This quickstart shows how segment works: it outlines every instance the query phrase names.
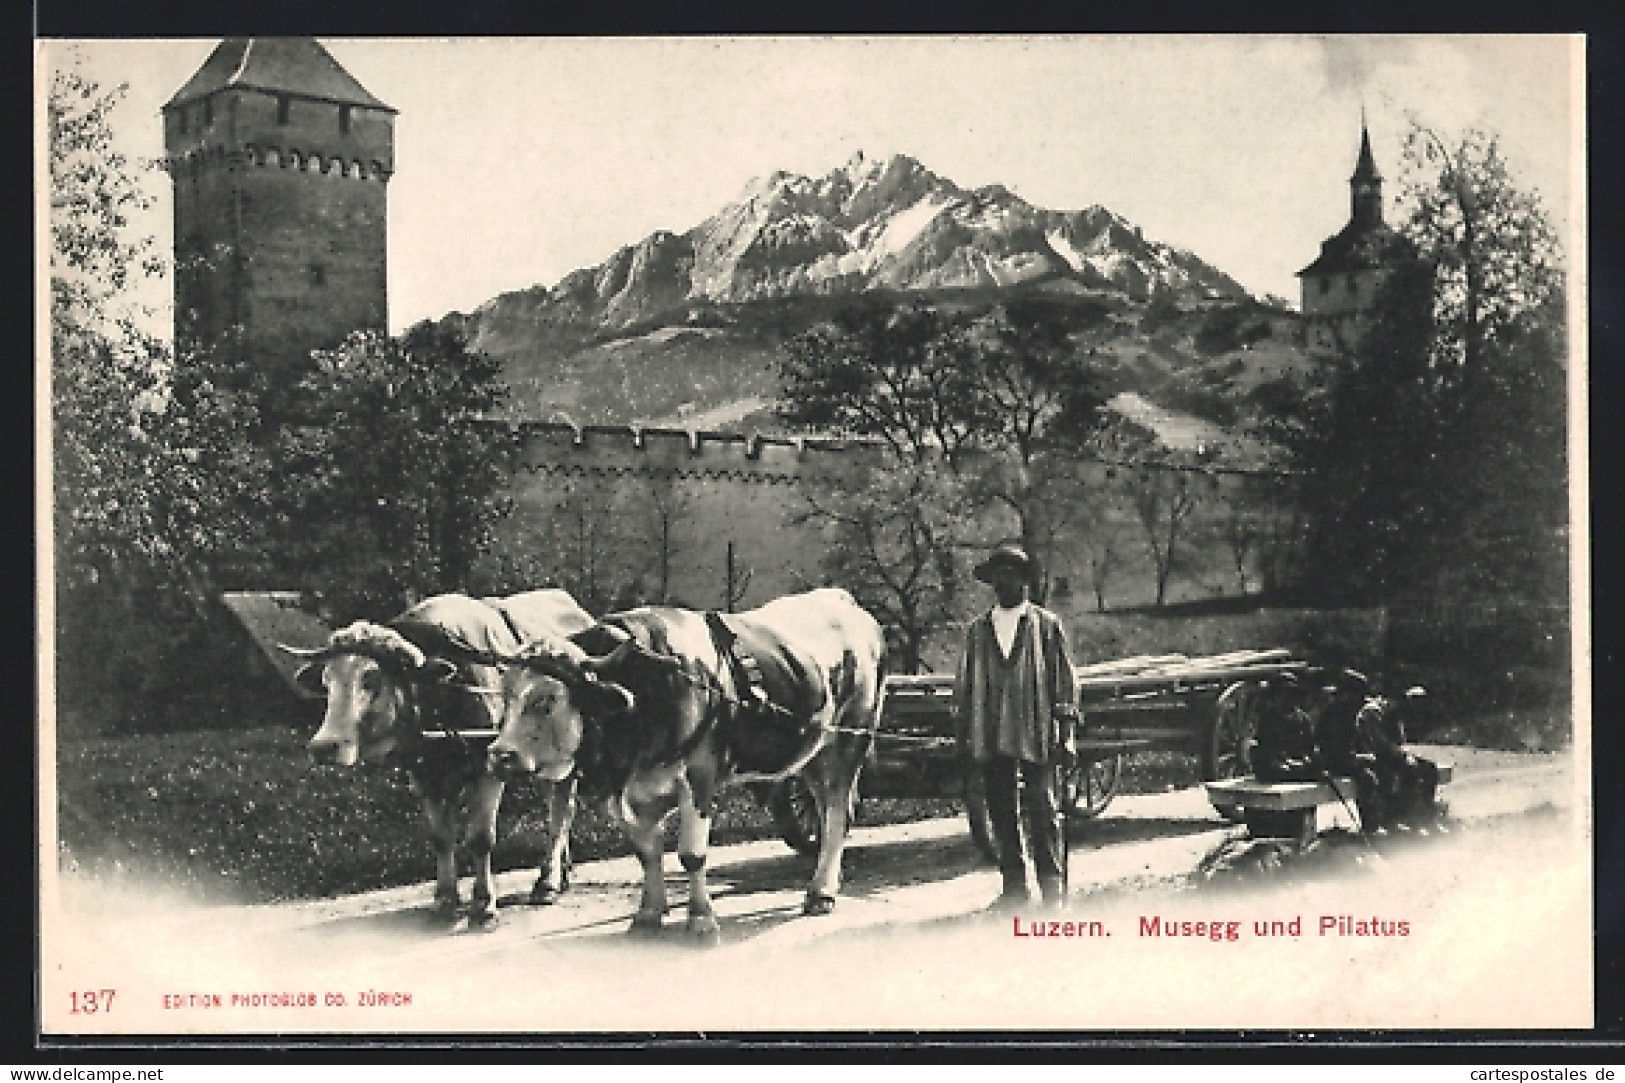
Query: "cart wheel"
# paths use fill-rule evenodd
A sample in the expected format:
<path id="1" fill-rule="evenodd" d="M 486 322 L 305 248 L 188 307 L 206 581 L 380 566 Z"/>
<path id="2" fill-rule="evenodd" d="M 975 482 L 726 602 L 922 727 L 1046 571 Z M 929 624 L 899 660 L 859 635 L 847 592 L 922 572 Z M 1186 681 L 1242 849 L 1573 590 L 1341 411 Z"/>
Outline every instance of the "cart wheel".
<path id="1" fill-rule="evenodd" d="M 795 851 L 804 855 L 816 855 L 820 850 L 822 826 L 816 799 L 808 783 L 802 775 L 796 774 L 775 785 L 769 802 L 769 809 L 783 841 Z"/>
<path id="2" fill-rule="evenodd" d="M 1202 768 L 1204 781 L 1216 781 L 1252 774 L 1251 756 L 1257 728 L 1257 686 L 1248 682 L 1236 682 L 1225 688 L 1216 701 L 1208 740 L 1204 749 Z M 1218 808 L 1220 814 L 1233 821 L 1241 821 L 1243 812 L 1237 808 Z"/>
<path id="3" fill-rule="evenodd" d="M 972 839 L 978 851 L 990 863 L 998 865 L 998 852 L 986 798 L 982 773 L 973 766 L 966 769 L 963 789 L 965 810 Z"/>
<path id="4" fill-rule="evenodd" d="M 1094 818 L 1104 812 L 1118 790 L 1122 775 L 1123 753 L 1118 753 L 1107 758 L 1078 762 L 1064 772 L 1062 782 L 1062 811 L 1072 817 L 1084 819 Z"/>
<path id="5" fill-rule="evenodd" d="M 1204 781 L 1214 781 L 1247 775 L 1252 772 L 1251 754 L 1256 732 L 1257 687 L 1249 682 L 1235 682 L 1226 687 L 1217 699 L 1203 762 Z"/>

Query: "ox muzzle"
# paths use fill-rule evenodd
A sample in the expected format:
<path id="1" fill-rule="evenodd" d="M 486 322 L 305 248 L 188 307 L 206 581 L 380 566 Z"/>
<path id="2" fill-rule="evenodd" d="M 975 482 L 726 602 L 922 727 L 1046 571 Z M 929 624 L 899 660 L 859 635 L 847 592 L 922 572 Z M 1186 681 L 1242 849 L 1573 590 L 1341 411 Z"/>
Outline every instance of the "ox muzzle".
<path id="1" fill-rule="evenodd" d="M 500 747 L 493 745 L 487 752 L 488 766 L 492 773 L 507 783 L 531 776 L 554 782 L 563 781 L 575 770 L 574 756 L 561 760 L 543 762 L 512 747 Z"/>
<path id="2" fill-rule="evenodd" d="M 565 780 L 576 768 L 576 757 L 588 727 L 604 716 L 631 712 L 637 700 L 623 685 L 600 679 L 599 672 L 605 666 L 626 656 L 623 649 L 601 659 L 578 653 L 563 653 L 544 644 L 533 643 L 495 660 L 530 679 L 520 688 L 513 687 L 514 673 L 505 678 L 505 716 L 498 738 L 487 751 L 487 765 L 495 775 L 508 781 L 533 775 L 555 782 Z M 536 678 L 553 685 L 560 700 L 538 712 L 533 700 Z"/>

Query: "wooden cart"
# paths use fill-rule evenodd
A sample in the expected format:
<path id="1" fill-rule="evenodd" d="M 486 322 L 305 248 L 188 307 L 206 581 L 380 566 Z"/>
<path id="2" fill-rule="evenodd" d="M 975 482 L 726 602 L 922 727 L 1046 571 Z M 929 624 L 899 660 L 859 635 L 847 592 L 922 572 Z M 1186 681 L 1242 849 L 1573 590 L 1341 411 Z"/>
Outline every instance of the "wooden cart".
<path id="1" fill-rule="evenodd" d="M 1238 651 L 1210 656 L 1148 655 L 1086 665 L 1076 669 L 1083 719 L 1076 762 L 1063 777 L 1062 808 L 1074 819 L 1090 819 L 1103 813 L 1118 792 L 1125 756 L 1145 750 L 1185 751 L 1198 755 L 1205 782 L 1249 774 L 1256 691 L 1260 683 L 1283 672 L 1308 670 L 1310 664 L 1284 649 Z M 957 750 L 952 712 L 953 677 L 947 674 L 888 677 L 884 709 L 872 757 L 859 779 L 860 797 L 962 798 L 974 841 L 990 857 L 994 851 L 985 798 L 976 772 L 967 772 Z M 799 852 L 817 852 L 819 823 L 812 794 L 802 778 L 795 777 L 757 792 L 772 812 L 783 839 Z"/>

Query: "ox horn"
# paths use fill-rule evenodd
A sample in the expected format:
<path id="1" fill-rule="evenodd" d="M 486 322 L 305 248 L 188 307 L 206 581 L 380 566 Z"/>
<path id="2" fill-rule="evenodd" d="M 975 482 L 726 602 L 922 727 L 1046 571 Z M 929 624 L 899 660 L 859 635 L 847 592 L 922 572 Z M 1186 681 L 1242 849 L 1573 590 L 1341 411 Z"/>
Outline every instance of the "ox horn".
<path id="1" fill-rule="evenodd" d="M 612 650 L 608 655 L 600 657 L 587 656 L 581 661 L 582 668 L 594 674 L 602 671 L 622 662 L 633 649 L 635 645 L 635 641 L 629 637 Z"/>
<path id="2" fill-rule="evenodd" d="M 284 652 L 295 657 L 311 661 L 331 656 L 330 645 L 316 648 L 302 648 L 279 643 L 277 647 Z"/>

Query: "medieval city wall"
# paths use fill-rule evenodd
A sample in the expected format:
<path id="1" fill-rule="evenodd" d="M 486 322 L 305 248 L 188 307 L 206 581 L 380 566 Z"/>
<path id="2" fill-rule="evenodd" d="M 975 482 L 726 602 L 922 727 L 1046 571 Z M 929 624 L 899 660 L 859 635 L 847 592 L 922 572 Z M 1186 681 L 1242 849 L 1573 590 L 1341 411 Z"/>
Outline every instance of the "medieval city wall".
<path id="1" fill-rule="evenodd" d="M 725 608 L 745 608 L 824 582 L 822 562 L 830 543 L 825 529 L 797 520 L 810 509 L 810 494 L 858 484 L 879 461 L 877 448 L 853 441 L 759 437 L 674 430 L 536 423 L 522 426 L 522 448 L 510 493 L 513 513 L 500 525 L 497 543 L 481 572 L 497 587 L 509 589 L 552 582 L 567 588 L 592 610 L 663 599 L 703 608 Z M 729 549 L 733 555 L 733 578 L 729 578 Z"/>
<path id="2" fill-rule="evenodd" d="M 499 526 L 495 546 L 479 570 L 480 590 L 512 590 L 561 585 L 594 612 L 661 600 L 701 608 L 749 608 L 784 594 L 831 582 L 826 561 L 836 543 L 828 526 L 806 520 L 816 498 L 827 506 L 870 483 L 883 458 L 878 444 L 822 438 L 793 439 L 660 429 L 532 423 L 521 426 L 522 447 L 509 491 L 513 511 Z M 1104 588 L 1111 608 L 1150 603 L 1156 582 L 1129 486 L 1133 468 L 1097 462 L 1082 467 L 1082 481 L 1073 503 L 1049 507 L 1048 579 L 1060 602 L 1092 608 L 1097 561 L 1110 562 Z M 1245 478 L 1203 473 L 1189 478 L 1201 500 L 1182 530 L 1183 552 L 1169 586 L 1169 602 L 1238 592 L 1239 585 L 1226 535 L 1237 514 L 1252 517 L 1259 540 L 1245 558 L 1253 588 L 1258 586 L 1271 510 L 1238 502 Z M 965 574 L 982 548 L 1016 534 L 1017 523 L 1007 508 L 992 502 L 962 527 Z M 967 601 L 981 598 L 970 588 Z"/>

